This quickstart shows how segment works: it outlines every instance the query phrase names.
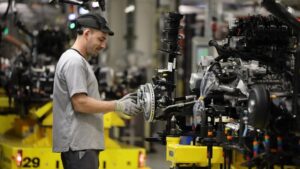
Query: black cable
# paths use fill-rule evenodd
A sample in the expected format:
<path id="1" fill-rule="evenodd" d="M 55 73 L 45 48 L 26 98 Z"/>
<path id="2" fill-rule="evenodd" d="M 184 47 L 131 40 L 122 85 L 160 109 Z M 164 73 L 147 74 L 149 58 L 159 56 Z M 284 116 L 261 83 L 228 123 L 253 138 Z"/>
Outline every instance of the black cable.
<path id="1" fill-rule="evenodd" d="M 280 19 L 284 22 L 286 23 L 295 29 L 299 31 L 300 29 L 300 24 L 294 16 L 290 13 L 281 5 L 277 3 L 273 0 L 263 0 L 262 4 L 267 10 Z"/>
<path id="2" fill-rule="evenodd" d="M 8 0 L 8 5 L 4 14 L 3 14 L 1 19 L 4 20 L 6 19 L 11 5 L 12 1 L 13 0 Z"/>
<path id="3" fill-rule="evenodd" d="M 98 3 L 102 11 L 105 11 L 105 0 L 98 0 Z"/>

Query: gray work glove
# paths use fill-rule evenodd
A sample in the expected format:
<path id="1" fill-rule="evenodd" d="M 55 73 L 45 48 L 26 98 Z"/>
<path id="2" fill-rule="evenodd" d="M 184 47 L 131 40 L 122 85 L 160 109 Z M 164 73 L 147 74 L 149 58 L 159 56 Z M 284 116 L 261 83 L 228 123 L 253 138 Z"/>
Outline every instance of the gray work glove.
<path id="1" fill-rule="evenodd" d="M 131 93 L 124 96 L 124 97 L 116 101 L 115 112 L 124 113 L 126 115 L 130 116 L 134 116 L 141 112 L 143 110 L 137 105 L 136 100 L 137 98 L 136 93 Z"/>
<path id="2" fill-rule="evenodd" d="M 129 98 L 136 100 L 137 98 L 137 93 L 130 93 L 124 96 L 120 99 L 117 101 L 123 101 L 127 99 L 131 99 Z"/>

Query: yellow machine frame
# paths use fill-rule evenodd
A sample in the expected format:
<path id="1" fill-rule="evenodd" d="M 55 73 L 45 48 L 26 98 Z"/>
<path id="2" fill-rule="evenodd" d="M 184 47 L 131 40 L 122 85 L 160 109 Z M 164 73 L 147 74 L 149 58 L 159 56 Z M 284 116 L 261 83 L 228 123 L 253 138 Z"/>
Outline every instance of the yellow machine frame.
<path id="1" fill-rule="evenodd" d="M 167 143 L 166 152 L 166 160 L 172 163 L 170 167 L 173 168 L 184 166 L 184 167 L 191 166 L 204 167 L 208 165 L 207 152 L 207 147 L 205 146 L 183 145 L 179 144 L 180 142 L 180 137 L 167 137 L 166 139 Z M 220 164 L 224 163 L 223 156 L 223 149 L 220 147 L 213 147 L 213 156 L 211 160 L 212 164 L 213 164 L 212 168 L 220 169 Z"/>
<path id="2" fill-rule="evenodd" d="M 172 169 L 184 167 L 204 167 L 208 166 L 207 150 L 207 146 L 187 145 L 181 145 L 180 142 L 180 137 L 167 137 L 166 140 L 167 144 L 166 145 L 166 160 L 170 162 L 171 163 L 170 168 Z M 222 147 L 214 146 L 213 149 L 213 155 L 211 161 L 212 165 L 211 168 L 214 169 L 220 169 L 220 165 L 224 165 L 223 149 Z M 242 167 L 241 165 L 244 161 L 242 154 L 239 153 L 235 151 L 233 153 L 233 160 L 232 158 L 233 164 L 231 165 L 231 169 L 249 169 L 246 167 Z M 284 169 L 296 169 L 296 167 L 294 166 L 284 166 Z M 274 169 L 280 169 L 280 167 L 275 165 Z"/>

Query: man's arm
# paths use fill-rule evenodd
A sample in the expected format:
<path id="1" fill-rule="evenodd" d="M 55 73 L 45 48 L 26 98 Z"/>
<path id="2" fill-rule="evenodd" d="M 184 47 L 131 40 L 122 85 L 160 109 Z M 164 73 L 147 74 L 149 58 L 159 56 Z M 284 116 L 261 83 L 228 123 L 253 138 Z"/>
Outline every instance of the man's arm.
<path id="1" fill-rule="evenodd" d="M 80 93 L 73 95 L 72 98 L 71 97 L 73 107 L 76 112 L 87 113 L 98 113 L 100 112 L 105 113 L 113 111 L 115 111 L 116 102 L 114 101 L 101 101 L 88 96 L 84 93 Z"/>

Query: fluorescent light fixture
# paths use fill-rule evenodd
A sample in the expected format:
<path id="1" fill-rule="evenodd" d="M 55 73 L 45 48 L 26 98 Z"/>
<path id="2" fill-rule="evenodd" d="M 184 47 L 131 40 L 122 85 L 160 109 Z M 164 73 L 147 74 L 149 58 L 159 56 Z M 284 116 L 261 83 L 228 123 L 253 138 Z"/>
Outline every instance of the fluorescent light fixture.
<path id="1" fill-rule="evenodd" d="M 76 14 L 75 13 L 71 13 L 68 15 L 68 19 L 71 20 L 75 20 L 76 18 Z"/>
<path id="2" fill-rule="evenodd" d="M 130 5 L 126 7 L 124 11 L 125 13 L 129 13 L 135 11 L 135 6 L 134 5 Z"/>
<path id="3" fill-rule="evenodd" d="M 179 8 L 179 12 L 183 14 L 198 13 L 199 13 L 203 12 L 206 6 L 204 5 L 191 6 L 189 5 L 180 5 Z"/>
<path id="4" fill-rule="evenodd" d="M 82 7 L 80 7 L 79 10 L 79 14 L 81 14 L 81 15 L 89 13 L 89 10 L 87 10 Z"/>
<path id="5" fill-rule="evenodd" d="M 288 5 L 287 10 L 288 12 L 292 14 L 296 11 L 291 7 L 289 6 Z"/>
<path id="6" fill-rule="evenodd" d="M 94 1 L 92 3 L 92 7 L 94 8 L 98 8 L 99 7 L 99 3 Z"/>

